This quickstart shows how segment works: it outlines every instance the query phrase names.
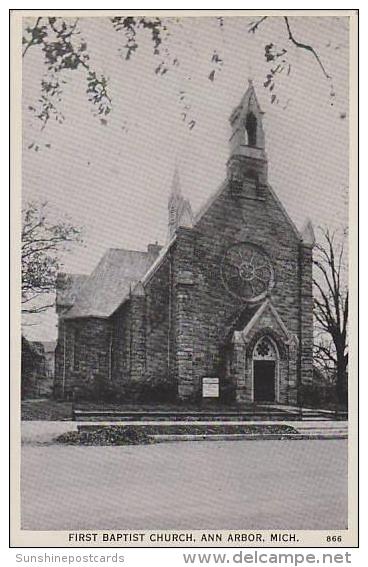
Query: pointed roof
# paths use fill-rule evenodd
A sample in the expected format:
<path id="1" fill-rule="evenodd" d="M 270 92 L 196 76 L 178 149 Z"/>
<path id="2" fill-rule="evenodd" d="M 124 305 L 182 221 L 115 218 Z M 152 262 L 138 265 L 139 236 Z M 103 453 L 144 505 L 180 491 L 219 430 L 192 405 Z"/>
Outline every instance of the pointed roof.
<path id="1" fill-rule="evenodd" d="M 250 110 L 254 111 L 259 114 L 263 115 L 264 113 L 261 108 L 257 98 L 255 89 L 252 80 L 248 78 L 248 87 L 240 102 L 233 110 L 231 114 L 229 119 L 231 124 L 237 116 L 244 110 L 246 111 L 242 113 L 246 113 Z"/>
<path id="2" fill-rule="evenodd" d="M 145 291 L 141 281 L 138 281 L 136 285 L 132 288 L 131 293 L 132 296 L 142 297 L 145 295 Z"/>
<path id="3" fill-rule="evenodd" d="M 238 314 L 232 322 L 224 328 L 222 335 L 222 343 L 225 345 L 230 340 L 234 337 L 234 333 L 242 330 L 249 322 L 253 317 L 258 310 L 260 305 L 249 304 L 245 304 L 244 308 L 242 308 Z"/>
<path id="4" fill-rule="evenodd" d="M 240 341 L 243 342 L 249 334 L 252 329 L 260 319 L 265 312 L 269 311 L 276 322 L 277 322 L 278 326 L 286 341 L 291 341 L 291 335 L 288 330 L 270 299 L 266 299 L 260 306 L 252 316 L 246 323 L 242 331 L 234 331 L 233 339 L 236 342 Z"/>
<path id="5" fill-rule="evenodd" d="M 180 179 L 179 170 L 177 165 L 175 165 L 174 173 L 172 178 L 170 195 L 169 202 L 173 199 L 181 198 L 182 197 L 181 188 L 181 184 Z"/>
<path id="6" fill-rule="evenodd" d="M 155 261 L 152 264 L 145 274 L 141 281 L 144 287 L 150 280 L 165 258 L 168 252 L 171 247 L 175 242 L 177 237 L 175 233 L 168 241 L 165 246 L 161 249 L 159 254 Z"/>
<path id="7" fill-rule="evenodd" d="M 141 286 L 137 284 L 148 270 L 154 259 L 152 255 L 146 252 L 118 249 L 109 249 L 102 258 L 94 270 L 82 286 L 73 306 L 65 315 L 66 319 L 85 317 L 109 317 L 129 295 L 132 288 L 136 292 L 141 292 Z"/>
<path id="8" fill-rule="evenodd" d="M 217 200 L 220 196 L 228 187 L 228 181 L 226 178 L 221 184 L 213 194 L 204 202 L 195 216 L 193 226 L 197 225 L 205 214 L 208 212 L 211 207 Z M 297 240 L 301 240 L 301 235 L 295 224 L 288 213 L 285 207 L 278 197 L 272 186 L 268 182 L 267 186 L 270 193 L 276 202 L 280 209 L 285 219 L 290 226 Z"/>
<path id="9" fill-rule="evenodd" d="M 168 239 L 170 241 L 178 227 L 187 227 L 192 228 L 194 217 L 189 199 L 185 199 L 181 191 L 181 187 L 178 167 L 176 166 L 175 167 L 168 204 L 169 215 L 168 224 Z"/>
<path id="10" fill-rule="evenodd" d="M 182 203 L 180 208 L 178 212 L 178 217 L 177 226 L 179 227 L 183 227 L 192 228 L 193 224 L 194 218 L 190 202 L 187 198 Z"/>

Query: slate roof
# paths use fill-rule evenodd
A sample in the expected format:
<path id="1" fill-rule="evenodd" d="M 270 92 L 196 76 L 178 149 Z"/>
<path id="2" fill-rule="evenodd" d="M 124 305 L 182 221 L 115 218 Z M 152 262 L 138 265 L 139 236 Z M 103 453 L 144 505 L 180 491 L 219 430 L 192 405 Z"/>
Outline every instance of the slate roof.
<path id="1" fill-rule="evenodd" d="M 154 260 L 154 256 L 147 252 L 136 251 L 120 249 L 109 249 L 102 258 L 90 276 L 86 278 L 77 295 L 74 303 L 71 309 L 63 316 L 67 319 L 83 317 L 109 317 L 120 305 L 127 297 L 130 291 L 135 285 L 145 274 Z"/>

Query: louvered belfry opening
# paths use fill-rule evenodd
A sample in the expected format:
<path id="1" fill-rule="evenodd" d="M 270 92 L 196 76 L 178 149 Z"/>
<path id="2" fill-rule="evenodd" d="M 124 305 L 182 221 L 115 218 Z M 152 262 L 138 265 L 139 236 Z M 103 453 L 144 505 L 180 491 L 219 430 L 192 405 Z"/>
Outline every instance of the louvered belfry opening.
<path id="1" fill-rule="evenodd" d="M 253 112 L 249 112 L 247 115 L 246 120 L 247 143 L 248 146 L 256 147 L 257 145 L 257 120 Z"/>

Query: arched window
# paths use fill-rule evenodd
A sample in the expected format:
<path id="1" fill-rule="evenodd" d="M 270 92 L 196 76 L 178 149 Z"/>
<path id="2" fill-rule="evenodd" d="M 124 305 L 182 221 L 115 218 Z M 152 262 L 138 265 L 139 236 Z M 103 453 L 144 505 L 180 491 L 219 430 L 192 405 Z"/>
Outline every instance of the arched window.
<path id="1" fill-rule="evenodd" d="M 253 360 L 277 360 L 277 353 L 276 348 L 273 342 L 270 338 L 266 336 L 261 338 L 257 343 L 254 349 L 253 356 Z"/>
<path id="2" fill-rule="evenodd" d="M 246 122 L 245 127 L 246 125 L 247 139 L 247 145 L 250 146 L 256 146 L 257 144 L 257 120 L 255 116 L 251 111 L 247 116 L 246 118 Z"/>

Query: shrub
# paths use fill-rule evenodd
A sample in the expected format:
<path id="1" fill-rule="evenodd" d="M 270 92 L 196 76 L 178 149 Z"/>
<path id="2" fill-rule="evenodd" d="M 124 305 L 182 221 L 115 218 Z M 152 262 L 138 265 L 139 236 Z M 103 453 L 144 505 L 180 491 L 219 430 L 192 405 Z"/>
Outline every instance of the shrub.
<path id="1" fill-rule="evenodd" d="M 120 385 L 114 383 L 102 374 L 99 373 L 91 377 L 91 379 L 81 385 L 76 385 L 73 389 L 73 397 L 74 401 L 112 402 L 121 401 L 124 397 L 124 392 Z"/>
<path id="2" fill-rule="evenodd" d="M 302 384 L 300 390 L 300 402 L 301 406 L 324 409 L 335 409 L 337 406 L 337 398 L 335 385 L 329 384 L 319 384 L 314 383 L 310 384 Z"/>
<path id="3" fill-rule="evenodd" d="M 94 429 L 68 432 L 61 435 L 54 440 L 58 443 L 76 445 L 95 445 L 100 446 L 113 445 L 126 445 L 149 444 L 153 442 L 152 438 L 148 435 L 140 428 L 117 426 L 111 426 L 107 427 L 102 427 Z"/>

